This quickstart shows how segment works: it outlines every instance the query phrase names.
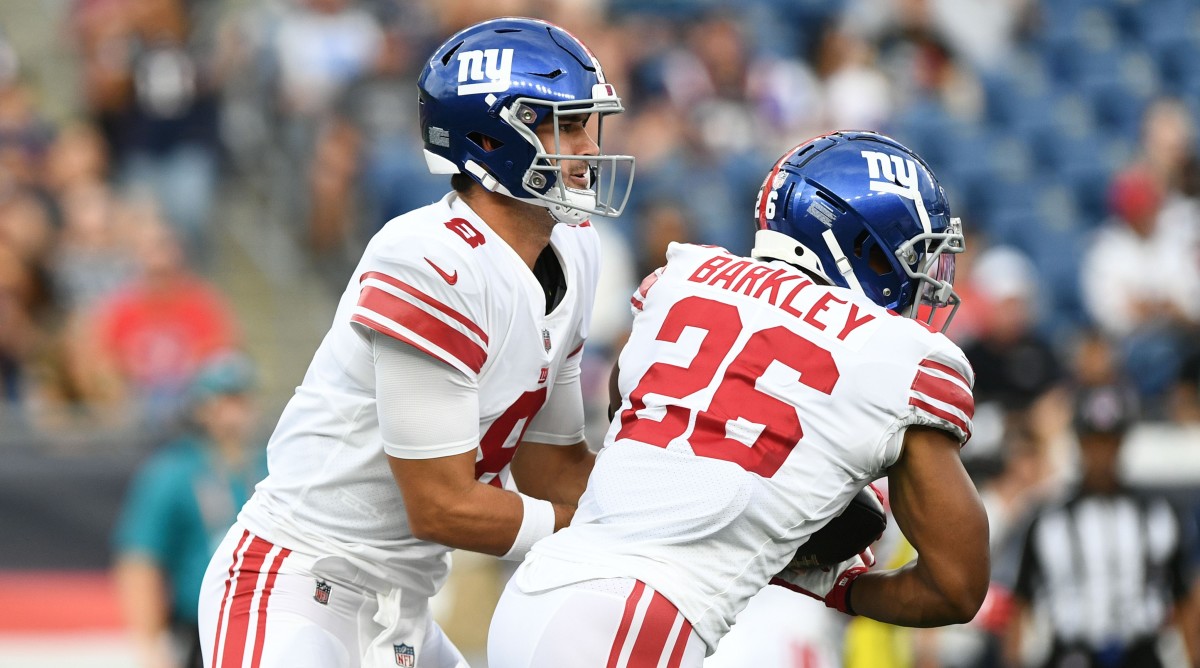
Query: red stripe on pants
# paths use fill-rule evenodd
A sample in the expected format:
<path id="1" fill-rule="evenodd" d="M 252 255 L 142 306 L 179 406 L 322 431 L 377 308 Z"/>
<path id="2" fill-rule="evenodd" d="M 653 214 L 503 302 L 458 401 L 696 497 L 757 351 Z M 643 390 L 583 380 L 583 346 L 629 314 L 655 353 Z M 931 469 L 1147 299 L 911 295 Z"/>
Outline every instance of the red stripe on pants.
<path id="1" fill-rule="evenodd" d="M 685 650 L 692 631 L 692 625 L 685 619 L 683 619 L 676 641 L 666 668 L 680 668 Z"/>
<path id="2" fill-rule="evenodd" d="M 616 668 L 619 658 L 633 619 L 639 601 L 645 588 L 645 583 L 637 581 L 632 591 L 627 598 L 623 616 L 613 643 L 607 663 L 605 668 Z"/>
<path id="3" fill-rule="evenodd" d="M 628 664 L 628 668 L 656 668 L 665 650 L 668 636 L 678 614 L 676 607 L 658 592 L 654 592 L 635 640 Z"/>
<path id="4" fill-rule="evenodd" d="M 221 630 L 226 608 L 235 571 L 238 561 L 238 556 L 250 534 L 245 530 L 232 555 L 224 592 L 221 603 L 217 620 L 217 632 L 215 633 L 213 650 L 211 655 L 214 666 L 219 664 L 218 650 L 220 646 L 220 640 L 222 636 Z"/>
<path id="5" fill-rule="evenodd" d="M 271 595 L 278 572 L 283 562 L 292 551 L 286 549 L 281 549 L 269 566 L 267 578 L 260 601 L 258 612 L 257 630 L 251 664 L 251 668 L 259 668 L 265 640 L 265 632 L 268 601 Z"/>
<path id="6" fill-rule="evenodd" d="M 273 546 L 269 543 L 257 537 L 253 537 L 250 545 L 247 549 L 237 575 L 230 606 L 229 621 L 225 628 L 225 643 L 223 655 L 214 658 L 214 668 L 241 668 L 244 655 L 249 627 L 251 602 L 256 590 L 257 581 L 267 554 Z"/>

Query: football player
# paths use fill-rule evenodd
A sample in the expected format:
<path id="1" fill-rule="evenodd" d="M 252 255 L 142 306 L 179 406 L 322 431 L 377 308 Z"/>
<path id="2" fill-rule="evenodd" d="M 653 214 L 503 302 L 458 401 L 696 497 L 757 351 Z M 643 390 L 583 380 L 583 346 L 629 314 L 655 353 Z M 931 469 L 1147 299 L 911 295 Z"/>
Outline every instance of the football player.
<path id="1" fill-rule="evenodd" d="M 509 18 L 485 21 L 455 34 L 433 53 L 418 80 L 420 121 L 429 168 L 451 176 L 452 191 L 439 201 L 391 220 L 371 241 L 338 304 L 333 323 L 268 443 L 269 471 L 210 562 L 199 609 L 206 666 L 390 666 L 455 667 L 467 664 L 430 616 L 429 599 L 446 580 L 450 548 L 466 549 L 520 560 L 535 541 L 568 524 L 595 458 L 585 444 L 579 361 L 588 331 L 599 267 L 598 241 L 590 215 L 618 216 L 629 194 L 633 158 L 600 152 L 602 118 L 624 110 L 598 61 L 579 40 L 555 25 L 531 19 Z"/>
<path id="2" fill-rule="evenodd" d="M 973 373 L 961 351 L 929 322 L 959 301 L 952 288 L 955 255 L 963 250 L 962 232 L 934 175 L 918 156 L 887 137 L 865 131 L 825 135 L 789 150 L 767 175 L 758 202 L 754 257 L 737 257 L 720 248 L 673 244 L 666 265 L 647 277 L 633 297 L 634 327 L 619 360 L 617 413 L 571 525 L 536 544 L 507 586 L 491 622 L 488 665 L 499 668 L 700 666 L 751 597 L 772 581 L 817 598 L 836 610 L 900 625 L 935 626 L 971 620 L 984 598 L 989 577 L 988 528 L 982 504 L 960 461 L 959 450 L 971 434 Z M 894 518 L 920 556 L 897 570 L 869 572 L 858 555 L 832 568 L 806 568 L 790 560 L 807 538 L 837 515 L 865 484 L 886 475 Z"/>

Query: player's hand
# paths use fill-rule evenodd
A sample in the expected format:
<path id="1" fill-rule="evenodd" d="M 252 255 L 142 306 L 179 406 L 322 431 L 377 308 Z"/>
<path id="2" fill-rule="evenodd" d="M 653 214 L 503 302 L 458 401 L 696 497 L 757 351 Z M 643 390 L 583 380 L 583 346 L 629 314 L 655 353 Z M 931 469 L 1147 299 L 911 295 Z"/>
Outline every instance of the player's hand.
<path id="1" fill-rule="evenodd" d="M 826 606 L 850 615 L 856 614 L 849 606 L 849 590 L 853 581 L 874 563 L 874 558 L 869 549 L 863 553 L 850 558 L 831 568 L 813 567 L 801 567 L 792 562 L 769 582 L 823 601 Z"/>

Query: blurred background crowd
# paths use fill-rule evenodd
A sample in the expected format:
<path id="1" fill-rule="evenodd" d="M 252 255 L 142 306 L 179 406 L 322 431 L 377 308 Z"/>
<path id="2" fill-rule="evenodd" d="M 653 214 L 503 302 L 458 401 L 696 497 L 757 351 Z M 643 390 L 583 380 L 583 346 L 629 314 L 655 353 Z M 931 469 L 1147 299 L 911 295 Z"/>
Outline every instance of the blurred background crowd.
<path id="1" fill-rule="evenodd" d="M 1016 559 L 1004 556 L 1030 509 L 1073 478 L 1077 461 L 1071 424 L 1073 397 L 1084 388 L 1122 386 L 1138 398 L 1142 459 L 1128 465 L 1149 483 L 1169 487 L 1190 516 L 1200 481 L 1200 86 L 1200 6 L 1192 0 L 27 0 L 0 3 L 0 456 L 9 463 L 0 519 L 8 534 L 42 536 L 5 546 L 0 569 L 107 565 L 116 511 L 78 518 L 60 506 L 117 507 L 131 468 L 194 420 L 196 375 L 212 356 L 239 350 L 255 361 L 259 447 L 300 378 L 366 240 L 392 217 L 440 198 L 449 183 L 426 173 L 416 121 L 415 81 L 427 54 L 453 31 L 494 15 L 529 15 L 563 24 L 595 51 L 628 108 L 606 131 L 606 150 L 638 157 L 632 203 L 621 219 L 596 221 L 605 245 L 605 268 L 585 368 L 596 444 L 603 433 L 604 379 L 630 319 L 627 298 L 642 276 L 660 265 L 670 240 L 717 244 L 743 254 L 751 248 L 753 197 L 775 158 L 809 136 L 836 129 L 876 129 L 895 136 L 930 161 L 969 237 L 955 282 L 965 301 L 950 331 L 977 371 L 975 435 L 963 454 L 992 514 L 997 580 L 1015 579 Z M 95 542 L 59 549 L 54 537 L 73 522 Z M 935 650 L 922 655 L 952 666 L 970 651 Z M 491 584 L 464 599 L 485 617 Z"/>

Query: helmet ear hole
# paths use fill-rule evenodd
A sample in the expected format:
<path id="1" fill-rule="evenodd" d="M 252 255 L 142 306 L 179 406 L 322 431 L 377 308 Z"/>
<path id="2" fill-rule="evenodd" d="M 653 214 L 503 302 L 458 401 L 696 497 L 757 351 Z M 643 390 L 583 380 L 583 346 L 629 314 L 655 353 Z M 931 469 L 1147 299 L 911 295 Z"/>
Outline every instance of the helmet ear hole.
<path id="1" fill-rule="evenodd" d="M 469 140 L 485 152 L 491 152 L 504 146 L 504 142 L 479 132 L 471 132 L 466 135 Z"/>
<path id="2" fill-rule="evenodd" d="M 865 229 L 854 239 L 853 251 L 855 256 L 860 259 L 863 257 L 863 253 L 866 240 L 869 238 L 869 234 Z"/>
<path id="3" fill-rule="evenodd" d="M 873 244 L 868 252 L 868 264 L 873 271 L 880 276 L 884 276 L 893 273 L 893 269 L 891 265 L 888 261 L 885 253 L 878 244 Z"/>
<path id="4" fill-rule="evenodd" d="M 893 269 L 880 245 L 876 243 L 868 243 L 870 239 L 869 232 L 864 230 L 855 238 L 853 252 L 857 258 L 862 259 L 865 251 L 868 265 L 877 275 L 884 276 L 892 273 Z"/>

